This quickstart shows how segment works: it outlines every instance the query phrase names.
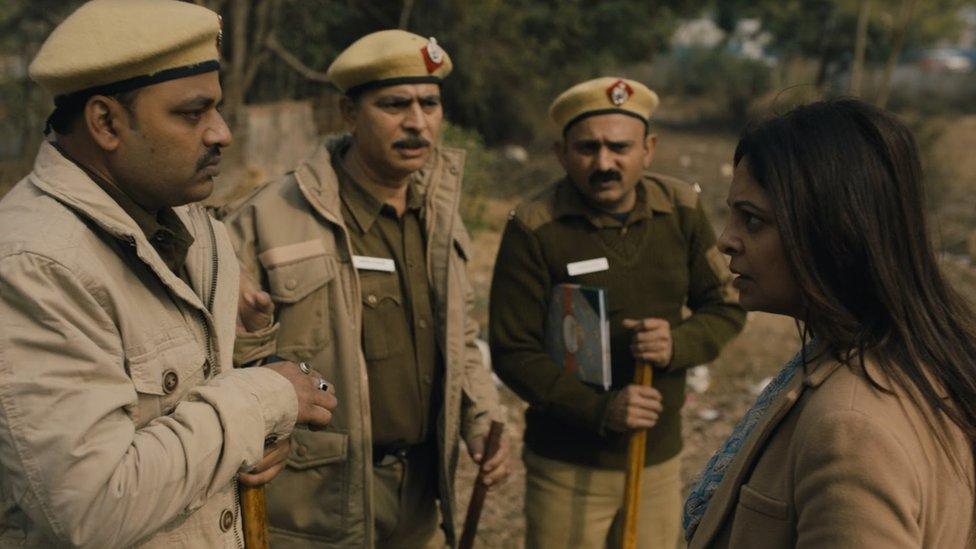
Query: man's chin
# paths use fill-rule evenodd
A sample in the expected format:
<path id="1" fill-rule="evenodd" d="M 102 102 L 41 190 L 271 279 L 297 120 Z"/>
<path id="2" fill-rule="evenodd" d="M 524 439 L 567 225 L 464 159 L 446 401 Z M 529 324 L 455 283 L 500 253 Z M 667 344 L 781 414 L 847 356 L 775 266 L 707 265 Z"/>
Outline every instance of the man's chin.
<path id="1" fill-rule="evenodd" d="M 203 201 L 210 197 L 214 190 L 215 186 L 215 180 L 211 177 L 206 177 L 196 181 L 186 189 L 182 196 L 180 205 Z"/>

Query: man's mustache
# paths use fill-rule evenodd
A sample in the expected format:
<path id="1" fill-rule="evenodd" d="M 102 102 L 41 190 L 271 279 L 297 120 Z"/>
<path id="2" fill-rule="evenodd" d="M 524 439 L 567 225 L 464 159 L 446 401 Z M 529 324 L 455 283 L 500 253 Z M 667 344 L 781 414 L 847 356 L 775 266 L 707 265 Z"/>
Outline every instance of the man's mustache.
<path id="1" fill-rule="evenodd" d="M 419 136 L 409 136 L 396 141 L 392 144 L 396 148 L 416 148 L 429 147 L 431 142 Z"/>
<path id="2" fill-rule="evenodd" d="M 589 178 L 589 184 L 597 184 L 612 181 L 622 181 L 622 175 L 619 171 L 610 169 L 612 170 L 600 171 L 596 171 L 591 174 Z"/>
<path id="3" fill-rule="evenodd" d="M 220 162 L 221 152 L 220 147 L 214 146 L 197 161 L 196 170 L 199 171 L 211 165 L 217 164 Z"/>

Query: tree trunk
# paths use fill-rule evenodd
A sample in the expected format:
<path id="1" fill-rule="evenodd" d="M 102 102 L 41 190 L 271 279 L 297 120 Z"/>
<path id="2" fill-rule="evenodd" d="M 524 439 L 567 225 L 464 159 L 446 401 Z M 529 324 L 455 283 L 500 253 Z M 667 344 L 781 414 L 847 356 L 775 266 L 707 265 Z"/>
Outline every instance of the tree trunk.
<path id="1" fill-rule="evenodd" d="M 861 92 L 865 61 L 868 22 L 870 17 L 870 0 L 860 0 L 859 4 L 855 44 L 854 54 L 850 76 L 850 86 L 849 91 L 852 96 L 860 96 Z"/>
<path id="2" fill-rule="evenodd" d="M 399 20 L 398 27 L 400 29 L 406 30 L 408 27 L 409 21 L 414 5 L 414 0 L 404 0 Z"/>
<path id="3" fill-rule="evenodd" d="M 893 37 L 891 50 L 884 68 L 880 84 L 879 92 L 876 103 L 879 107 L 883 108 L 887 105 L 890 95 L 891 82 L 895 68 L 905 43 L 908 30 L 912 20 L 917 0 L 907 0 L 903 5 L 901 20 L 895 29 Z"/>
<path id="4" fill-rule="evenodd" d="M 235 133 L 244 127 L 240 119 L 245 97 L 245 76 L 248 47 L 248 24 L 251 7 L 251 0 L 232 0 L 230 8 L 231 13 L 229 29 L 231 35 L 230 56 L 223 87 L 224 95 L 224 115 L 231 128 Z"/>

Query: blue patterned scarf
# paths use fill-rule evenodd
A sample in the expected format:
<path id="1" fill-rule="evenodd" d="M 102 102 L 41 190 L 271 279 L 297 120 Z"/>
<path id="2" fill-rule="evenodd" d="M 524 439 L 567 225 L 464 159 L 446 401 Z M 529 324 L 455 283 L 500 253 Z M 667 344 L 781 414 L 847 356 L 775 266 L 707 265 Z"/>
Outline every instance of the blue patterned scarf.
<path id="1" fill-rule="evenodd" d="M 752 407 L 738 423 L 731 434 L 709 461 L 696 485 L 691 491 L 684 505 L 683 527 L 685 531 L 685 540 L 690 541 L 709 505 L 711 498 L 722 480 L 727 470 L 746 440 L 766 413 L 770 406 L 793 378 L 802 363 L 805 352 L 801 349 L 763 390 Z M 811 349 L 815 342 L 811 342 L 805 349 Z"/>

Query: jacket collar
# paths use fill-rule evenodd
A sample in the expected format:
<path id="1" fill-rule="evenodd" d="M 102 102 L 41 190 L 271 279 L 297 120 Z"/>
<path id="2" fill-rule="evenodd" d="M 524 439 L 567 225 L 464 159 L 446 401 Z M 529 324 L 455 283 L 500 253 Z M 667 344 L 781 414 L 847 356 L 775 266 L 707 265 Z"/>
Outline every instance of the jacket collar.
<path id="1" fill-rule="evenodd" d="M 332 165 L 332 158 L 343 153 L 351 144 L 353 137 L 349 134 L 340 134 L 327 137 L 319 146 L 294 172 L 299 188 L 316 210 L 328 220 L 344 227 L 338 175 Z M 464 150 L 438 146 L 433 151 L 424 167 L 411 175 L 411 203 L 427 204 L 432 196 L 436 193 L 442 178 L 438 176 L 439 170 L 445 166 L 458 171 L 464 160 Z"/>
<path id="2" fill-rule="evenodd" d="M 130 215 L 77 165 L 62 154 L 52 143 L 46 141 L 41 144 L 31 176 L 32 183 L 44 192 L 86 216 L 118 239 L 128 240 L 140 234 L 145 239 L 139 226 Z"/>
<path id="3" fill-rule="evenodd" d="M 574 183 L 567 176 L 558 182 L 554 202 L 554 213 L 557 218 L 568 216 L 582 217 L 598 228 L 611 227 L 618 227 L 622 225 L 617 219 L 589 205 Z M 636 185 L 637 199 L 634 209 L 623 224 L 629 225 L 643 219 L 648 219 L 655 213 L 669 214 L 673 212 L 673 207 L 670 200 L 661 187 L 654 182 L 649 176 L 645 175 Z"/>
<path id="4" fill-rule="evenodd" d="M 189 288 L 165 263 L 132 217 L 78 166 L 63 155 L 50 142 L 43 142 L 40 147 L 33 170 L 29 177 L 31 183 L 43 192 L 90 220 L 113 237 L 134 247 L 136 255 L 177 295 L 197 308 L 206 311 L 200 297 Z M 192 237 L 198 241 L 198 228 L 191 216 L 187 207 L 181 206 L 172 209 Z M 187 257 L 186 267 L 192 279 L 196 279 L 202 269 L 206 269 L 207 262 L 192 261 L 194 247 L 200 249 L 198 245 L 192 245 Z"/>
<path id="5" fill-rule="evenodd" d="M 737 500 L 740 488 L 770 436 L 799 400 L 806 389 L 819 386 L 842 366 L 839 362 L 831 360 L 825 356 L 821 356 L 804 366 L 803 374 L 794 376 L 751 433 L 739 452 L 729 466 L 721 483 L 713 495 L 706 512 L 689 545 L 689 549 L 695 549 L 707 547 L 721 528 L 727 516 Z"/>

